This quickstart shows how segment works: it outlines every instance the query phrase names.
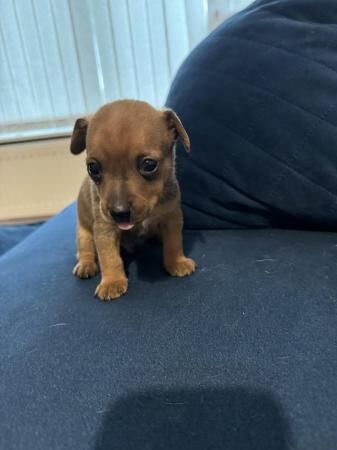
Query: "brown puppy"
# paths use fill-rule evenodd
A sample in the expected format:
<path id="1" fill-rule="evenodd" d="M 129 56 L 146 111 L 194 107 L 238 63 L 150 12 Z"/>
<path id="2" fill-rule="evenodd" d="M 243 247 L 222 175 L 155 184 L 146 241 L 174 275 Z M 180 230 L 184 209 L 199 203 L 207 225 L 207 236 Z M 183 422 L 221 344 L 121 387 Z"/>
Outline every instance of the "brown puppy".
<path id="1" fill-rule="evenodd" d="M 158 110 L 141 101 L 122 100 L 108 104 L 99 109 L 91 118 L 81 118 L 76 121 L 71 141 L 71 152 L 76 155 L 86 149 L 88 174 L 81 187 L 78 199 L 77 256 L 78 262 L 74 269 L 74 274 L 82 279 L 94 276 L 98 270 L 96 259 L 97 254 L 102 276 L 101 281 L 96 290 L 96 295 L 102 300 L 112 300 L 127 292 L 128 283 L 120 253 L 120 246 L 130 247 L 138 237 L 155 235 L 162 239 L 164 268 L 173 276 L 189 276 L 195 269 L 194 260 L 184 257 L 182 241 L 183 218 L 180 206 L 180 193 L 175 174 L 175 142 L 179 136 L 186 150 L 190 149 L 190 142 L 187 134 L 177 115 L 171 110 Z"/>

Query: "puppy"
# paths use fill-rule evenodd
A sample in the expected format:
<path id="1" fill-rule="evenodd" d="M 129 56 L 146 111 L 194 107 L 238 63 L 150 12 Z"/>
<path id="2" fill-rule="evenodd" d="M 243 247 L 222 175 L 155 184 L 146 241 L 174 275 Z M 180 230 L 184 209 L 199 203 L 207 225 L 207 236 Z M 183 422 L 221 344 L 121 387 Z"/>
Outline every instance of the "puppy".
<path id="1" fill-rule="evenodd" d="M 158 236 L 163 244 L 163 264 L 168 273 L 173 276 L 186 276 L 195 271 L 195 264 L 193 260 L 184 256 L 182 238 L 183 219 L 180 204 L 180 192 L 175 173 L 175 143 L 179 136 L 187 152 L 190 148 L 189 138 L 178 116 L 171 109 L 159 110 L 142 101 L 123 100 L 107 104 L 98 110 L 93 116 L 76 120 L 71 140 L 71 152 L 76 155 L 86 149 L 87 153 L 86 161 L 88 174 L 81 187 L 78 198 L 77 251 L 77 263 L 72 273 L 80 278 L 93 277 L 98 271 L 97 256 L 101 272 L 101 279 L 95 293 L 100 300 L 112 300 L 118 298 L 127 291 L 128 283 L 120 253 L 121 245 L 128 248 L 140 237 Z"/>

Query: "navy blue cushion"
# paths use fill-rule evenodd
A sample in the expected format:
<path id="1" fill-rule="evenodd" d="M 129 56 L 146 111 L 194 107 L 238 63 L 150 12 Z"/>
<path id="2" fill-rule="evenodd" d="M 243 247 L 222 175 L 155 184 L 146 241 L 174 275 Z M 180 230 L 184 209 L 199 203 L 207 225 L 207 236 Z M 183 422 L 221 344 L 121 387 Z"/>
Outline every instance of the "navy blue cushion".
<path id="1" fill-rule="evenodd" d="M 219 27 L 196 48 L 181 67 L 170 90 L 167 102 L 180 116 L 191 138 L 192 151 L 190 156 L 184 155 L 183 148 L 178 148 L 178 173 L 183 193 L 186 227 L 191 228 L 289 227 L 335 229 L 337 225 L 337 12 L 335 0 L 265 0 L 256 2 L 243 12 L 232 18 Z"/>
<path id="2" fill-rule="evenodd" d="M 221 449 L 242 450 L 332 450 L 337 442 L 336 262 L 337 258 L 336 235 L 332 233 L 270 230 L 225 230 L 185 233 L 186 252 L 197 260 L 200 268 L 193 276 L 183 279 L 170 278 L 161 267 L 161 252 L 158 246 L 143 246 L 127 264 L 130 282 L 129 292 L 118 301 L 105 305 L 92 297 L 99 278 L 79 281 L 70 274 L 75 261 L 75 208 L 71 207 L 42 227 L 0 258 L 0 448 L 8 450 L 78 450 L 139 449 L 188 450 Z"/>

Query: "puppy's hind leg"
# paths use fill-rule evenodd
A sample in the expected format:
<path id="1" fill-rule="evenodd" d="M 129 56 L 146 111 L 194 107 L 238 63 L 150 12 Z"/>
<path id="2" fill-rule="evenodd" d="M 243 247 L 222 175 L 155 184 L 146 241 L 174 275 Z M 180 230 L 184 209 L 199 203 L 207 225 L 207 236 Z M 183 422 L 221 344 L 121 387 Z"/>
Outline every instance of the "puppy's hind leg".
<path id="1" fill-rule="evenodd" d="M 98 271 L 98 267 L 96 261 L 96 252 L 94 240 L 93 233 L 85 228 L 78 222 L 77 227 L 77 258 L 78 262 L 75 266 L 73 270 L 74 275 L 80 278 L 90 278 L 96 275 Z"/>

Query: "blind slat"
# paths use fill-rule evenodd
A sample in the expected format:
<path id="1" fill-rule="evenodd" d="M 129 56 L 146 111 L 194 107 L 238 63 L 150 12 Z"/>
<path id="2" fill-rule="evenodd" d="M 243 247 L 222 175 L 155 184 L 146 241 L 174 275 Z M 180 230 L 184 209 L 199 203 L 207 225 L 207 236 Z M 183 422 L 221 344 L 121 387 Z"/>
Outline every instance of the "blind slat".
<path id="1" fill-rule="evenodd" d="M 58 37 L 61 63 L 65 76 L 65 82 L 67 91 L 68 91 L 71 104 L 71 115 L 75 116 L 88 110 L 85 98 L 84 84 L 81 75 L 81 73 L 73 27 L 71 18 L 69 0 L 58 0 L 56 3 L 55 0 L 50 0 L 51 8 L 54 17 L 55 35 Z"/>

